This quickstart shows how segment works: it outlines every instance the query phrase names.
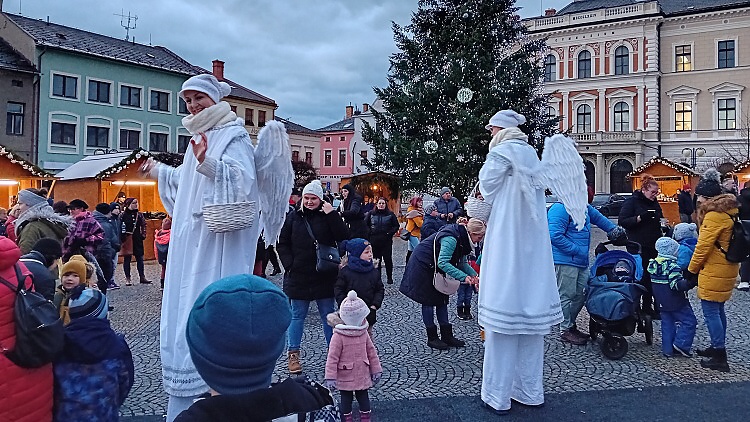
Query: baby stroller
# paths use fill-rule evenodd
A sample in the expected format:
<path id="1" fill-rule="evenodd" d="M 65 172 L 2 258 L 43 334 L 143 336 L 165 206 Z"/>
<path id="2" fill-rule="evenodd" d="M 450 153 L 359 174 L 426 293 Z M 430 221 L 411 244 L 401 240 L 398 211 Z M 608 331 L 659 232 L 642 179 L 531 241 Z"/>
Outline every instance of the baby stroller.
<path id="1" fill-rule="evenodd" d="M 633 334 L 637 330 L 645 334 L 646 344 L 651 345 L 653 340 L 653 324 L 651 316 L 641 313 L 639 304 L 641 295 L 647 290 L 639 282 L 640 275 L 636 272 L 637 265 L 636 258 L 630 253 L 620 250 L 607 250 L 606 245 L 627 246 L 631 252 L 640 254 L 640 246 L 637 242 L 619 241 L 600 243 L 596 249 L 597 256 L 591 269 L 591 274 L 586 291 L 586 306 L 590 315 L 589 332 L 592 339 L 596 340 L 600 333 L 603 338 L 601 349 L 607 359 L 616 360 L 622 358 L 628 352 L 628 343 L 625 337 Z"/>

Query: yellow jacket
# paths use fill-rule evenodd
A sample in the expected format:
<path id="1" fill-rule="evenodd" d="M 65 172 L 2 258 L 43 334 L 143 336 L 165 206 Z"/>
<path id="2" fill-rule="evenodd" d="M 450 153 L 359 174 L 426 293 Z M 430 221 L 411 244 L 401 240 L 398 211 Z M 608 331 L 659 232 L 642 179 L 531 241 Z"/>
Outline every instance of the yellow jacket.
<path id="1" fill-rule="evenodd" d="M 405 230 L 410 232 L 413 237 L 421 238 L 420 229 L 423 223 L 423 216 L 422 215 L 412 218 L 407 218 Z M 407 210 L 407 214 L 412 211 L 418 211 L 418 208 L 412 207 L 414 206 L 409 206 Z"/>
<path id="2" fill-rule="evenodd" d="M 732 217 L 738 215 L 738 204 L 735 196 L 731 194 L 724 194 L 710 199 L 699 206 L 698 217 L 700 224 L 700 230 L 697 244 L 688 268 L 690 272 L 699 274 L 697 295 L 699 299 L 716 302 L 726 302 L 731 297 L 739 270 L 739 263 L 734 263 L 727 261 L 725 255 L 714 243 L 718 242 L 725 251 L 731 238 L 733 223 Z"/>

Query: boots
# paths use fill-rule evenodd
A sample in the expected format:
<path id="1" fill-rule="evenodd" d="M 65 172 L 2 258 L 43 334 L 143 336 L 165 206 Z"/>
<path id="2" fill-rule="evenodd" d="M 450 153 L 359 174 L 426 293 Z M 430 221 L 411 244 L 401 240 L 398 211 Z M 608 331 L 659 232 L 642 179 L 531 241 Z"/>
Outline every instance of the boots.
<path id="1" fill-rule="evenodd" d="M 410 258 L 411 254 L 412 256 L 412 251 L 407 251 L 406 256 L 405 262 L 407 265 Z"/>
<path id="2" fill-rule="evenodd" d="M 460 320 L 465 320 L 467 319 L 465 315 L 464 306 L 457 306 L 457 318 Z"/>
<path id="3" fill-rule="evenodd" d="M 464 315 L 466 320 L 472 320 L 473 318 L 472 314 L 471 313 L 471 306 L 469 305 L 465 305 L 464 308 Z"/>
<path id="4" fill-rule="evenodd" d="M 393 279 L 392 270 L 390 271 L 387 270 L 387 284 L 394 284 Z"/>
<path id="5" fill-rule="evenodd" d="M 465 342 L 454 337 L 453 334 L 452 325 L 448 324 L 448 325 L 440 325 L 441 336 L 441 340 L 446 344 L 451 347 L 465 347 Z"/>
<path id="6" fill-rule="evenodd" d="M 712 357 L 715 349 L 710 346 L 704 349 L 696 349 L 695 351 L 698 356 L 705 357 Z"/>
<path id="7" fill-rule="evenodd" d="M 291 374 L 298 374 L 302 373 L 302 366 L 300 360 L 300 351 L 288 351 L 288 369 Z"/>
<path id="8" fill-rule="evenodd" d="M 360 422 L 370 422 L 371 420 L 371 411 L 360 411 Z"/>
<path id="9" fill-rule="evenodd" d="M 439 350 L 446 350 L 449 348 L 447 344 L 441 340 L 438 336 L 437 330 L 437 326 L 430 327 L 426 327 L 427 337 L 428 338 L 427 345 L 432 348 Z"/>
<path id="10" fill-rule="evenodd" d="M 140 278 L 140 284 L 151 284 L 152 282 L 145 277 L 145 275 L 141 275 Z"/>
<path id="11" fill-rule="evenodd" d="M 343 416 L 342 422 L 354 422 L 352 412 L 345 414 L 341 415 Z"/>
<path id="12" fill-rule="evenodd" d="M 712 356 L 707 359 L 702 359 L 700 363 L 701 367 L 714 370 L 717 370 L 721 372 L 729 372 L 729 368 L 727 360 L 726 349 L 722 348 L 723 349 L 714 348 L 712 354 Z"/>

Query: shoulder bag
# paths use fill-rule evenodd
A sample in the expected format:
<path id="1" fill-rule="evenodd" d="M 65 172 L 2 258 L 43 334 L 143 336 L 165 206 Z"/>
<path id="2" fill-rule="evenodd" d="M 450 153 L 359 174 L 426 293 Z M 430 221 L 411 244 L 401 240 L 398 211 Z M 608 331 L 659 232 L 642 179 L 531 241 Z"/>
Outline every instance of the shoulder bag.
<path id="1" fill-rule="evenodd" d="M 337 247 L 333 246 L 323 245 L 318 242 L 313 233 L 310 226 L 305 217 L 302 217 L 303 221 L 310 236 L 314 242 L 316 253 L 316 272 L 330 272 L 337 271 L 341 262 L 339 253 Z"/>
<path id="2" fill-rule="evenodd" d="M 460 281 L 452 277 L 447 274 L 443 274 L 438 271 L 437 256 L 437 243 L 439 239 L 435 237 L 433 246 L 433 250 L 435 269 L 433 280 L 434 288 L 441 293 L 449 296 L 456 293 L 460 285 Z"/>

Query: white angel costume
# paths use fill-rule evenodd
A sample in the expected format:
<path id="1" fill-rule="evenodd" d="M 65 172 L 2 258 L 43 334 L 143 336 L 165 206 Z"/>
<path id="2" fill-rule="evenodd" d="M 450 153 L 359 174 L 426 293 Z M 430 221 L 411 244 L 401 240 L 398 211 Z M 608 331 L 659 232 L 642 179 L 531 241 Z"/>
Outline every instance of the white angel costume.
<path id="1" fill-rule="evenodd" d="M 194 135 L 204 131 L 207 137 L 207 151 L 203 163 L 199 164 L 194 154 L 188 149 L 183 164 L 176 169 L 159 163 L 150 173 L 158 178 L 159 195 L 167 211 L 173 219 L 162 306 L 160 334 L 160 347 L 164 388 L 171 397 L 193 397 L 208 391 L 208 387 L 197 372 L 191 359 L 185 337 L 186 322 L 191 309 L 199 294 L 210 284 L 224 277 L 252 272 L 261 226 L 265 227 L 267 242 L 274 243 L 280 231 L 293 183 L 293 174 L 287 136 L 283 124 L 274 121 L 268 122 L 259 135 L 259 146 L 254 148 L 242 120 L 237 118 L 226 102 L 220 102 L 194 115 L 183 118 L 183 124 Z M 254 222 L 249 228 L 221 233 L 213 233 L 207 228 L 202 211 L 204 204 L 216 204 L 216 201 L 239 202 L 255 202 Z M 258 214 L 259 208 L 263 215 L 262 222 Z"/>
<path id="2" fill-rule="evenodd" d="M 542 161 L 538 159 L 535 149 L 527 143 L 527 136 L 515 126 L 497 132 L 490 146 L 490 151 L 479 175 L 480 189 L 485 201 L 493 203 L 484 244 L 480 281 L 478 322 L 485 329 L 485 349 L 481 395 L 483 401 L 496 410 L 508 410 L 512 399 L 528 405 L 538 405 L 544 402 L 543 381 L 544 335 L 549 333 L 551 327 L 563 320 L 554 268 L 551 245 L 545 211 L 545 188 L 549 187 L 568 204 L 575 222 L 582 224 L 585 220 L 586 191 L 582 160 L 569 139 L 562 136 L 547 140 Z"/>

